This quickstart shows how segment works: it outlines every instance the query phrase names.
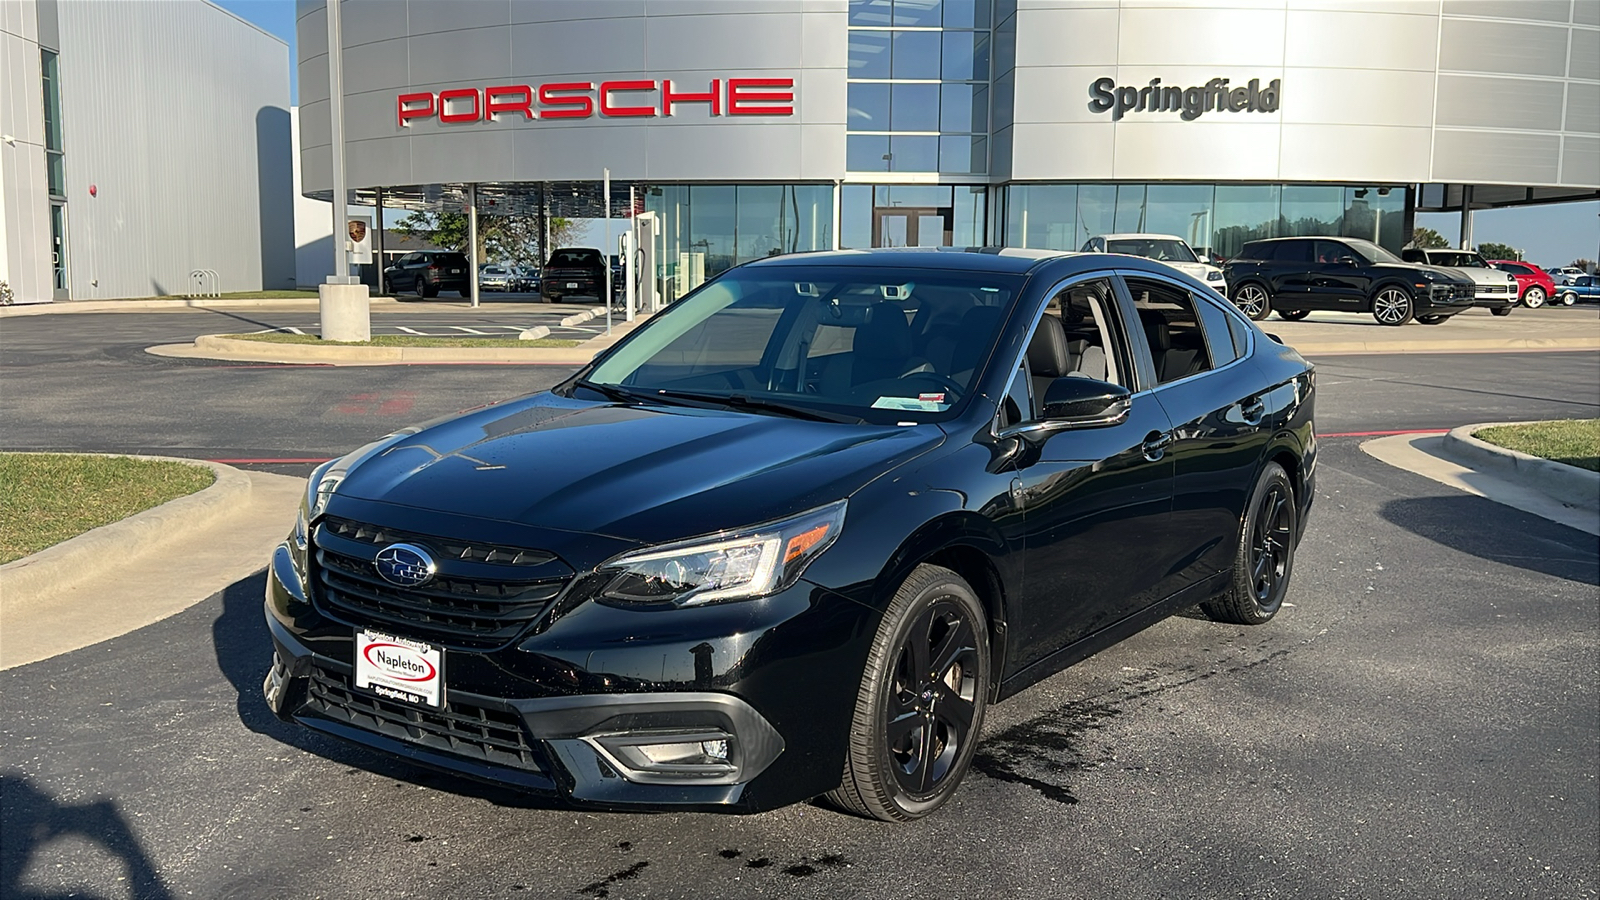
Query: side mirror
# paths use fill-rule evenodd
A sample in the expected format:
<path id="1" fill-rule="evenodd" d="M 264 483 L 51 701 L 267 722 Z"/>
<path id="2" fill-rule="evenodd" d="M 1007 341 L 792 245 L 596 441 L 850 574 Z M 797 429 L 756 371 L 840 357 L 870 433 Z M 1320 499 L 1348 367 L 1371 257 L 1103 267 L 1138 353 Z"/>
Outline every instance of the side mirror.
<path id="1" fill-rule="evenodd" d="M 1357 263 L 1356 259 L 1352 256 L 1342 256 L 1337 259 L 1338 264 L 1350 267 L 1355 267 Z"/>
<path id="2" fill-rule="evenodd" d="M 1130 391 L 1125 387 L 1098 380 L 1076 376 L 1064 376 L 1052 380 L 1045 393 L 1040 420 L 1047 423 L 1066 425 L 1087 426 L 1115 424 L 1125 419 L 1131 407 Z"/>

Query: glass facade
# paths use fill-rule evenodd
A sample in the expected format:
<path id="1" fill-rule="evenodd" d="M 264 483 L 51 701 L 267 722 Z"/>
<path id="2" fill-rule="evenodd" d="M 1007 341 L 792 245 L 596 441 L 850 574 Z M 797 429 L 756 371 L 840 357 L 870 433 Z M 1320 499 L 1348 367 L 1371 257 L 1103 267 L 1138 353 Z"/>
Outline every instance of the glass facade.
<path id="1" fill-rule="evenodd" d="M 787 253 L 833 247 L 833 186 L 825 184 L 751 184 L 729 185 L 698 184 L 653 186 L 646 192 L 644 208 L 658 215 L 665 253 L 658 263 L 668 299 L 675 299 L 705 280 L 741 262 Z"/>
<path id="2" fill-rule="evenodd" d="M 992 42 L 990 0 L 851 0 L 849 8 L 849 38 L 847 170 L 853 172 L 906 172 L 980 175 L 988 171 L 988 140 Z"/>
<path id="3" fill-rule="evenodd" d="M 987 187 L 979 185 L 881 185 L 847 184 L 841 190 L 840 247 L 845 248 L 898 247 L 981 246 L 986 243 Z"/>
<path id="4" fill-rule="evenodd" d="M 1407 194 L 1403 186 L 1154 183 L 1098 184 L 1015 184 L 1002 189 L 1005 211 L 1003 245 L 1022 248 L 1078 250 L 1088 238 L 1099 234 L 1135 232 L 1173 234 L 1185 238 L 1197 251 L 1224 258 L 1232 257 L 1248 241 L 1270 237 L 1309 235 L 1337 235 L 1366 238 L 1397 253 L 1401 247 Z"/>
<path id="5" fill-rule="evenodd" d="M 66 196 L 63 130 L 61 108 L 59 62 L 57 53 L 41 49 L 41 69 L 44 143 L 46 159 L 47 191 L 50 197 L 51 262 L 53 291 L 57 300 L 66 297 L 69 289 L 68 278 L 66 232 Z"/>

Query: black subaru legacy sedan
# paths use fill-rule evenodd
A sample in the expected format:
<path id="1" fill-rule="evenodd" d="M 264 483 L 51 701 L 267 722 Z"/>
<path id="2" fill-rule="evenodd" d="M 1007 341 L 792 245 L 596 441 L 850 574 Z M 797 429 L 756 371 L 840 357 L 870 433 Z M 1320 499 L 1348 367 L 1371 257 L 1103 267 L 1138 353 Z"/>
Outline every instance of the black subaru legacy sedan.
<path id="1" fill-rule="evenodd" d="M 263 692 L 278 717 L 419 763 L 548 797 L 548 802 L 612 810 L 764 810 L 824 795 L 843 810 L 891 821 L 924 817 L 950 798 L 970 765 L 987 707 L 1177 611 L 1195 607 L 1229 624 L 1263 624 L 1282 607 L 1314 490 L 1313 366 L 1263 333 L 1206 285 L 1151 260 L 1099 254 L 915 250 L 819 253 L 768 259 L 733 268 L 677 302 L 553 389 L 391 434 L 314 471 L 293 533 L 272 555 L 265 605 L 276 653 Z"/>

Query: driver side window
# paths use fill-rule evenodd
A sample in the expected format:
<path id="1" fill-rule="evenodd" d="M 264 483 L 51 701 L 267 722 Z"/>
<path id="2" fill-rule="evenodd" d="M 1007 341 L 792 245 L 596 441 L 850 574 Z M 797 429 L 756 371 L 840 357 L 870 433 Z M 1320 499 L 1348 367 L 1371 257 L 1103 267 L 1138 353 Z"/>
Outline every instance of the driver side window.
<path id="1" fill-rule="evenodd" d="M 1029 342 L 1022 366 L 1014 377 L 1002 413 L 1002 420 L 1014 404 L 1028 421 L 1036 419 L 1050 383 L 1060 377 L 1080 377 L 1124 385 L 1125 355 L 1116 352 L 1111 321 L 1113 296 L 1111 283 L 1103 278 L 1073 284 L 1051 299 Z"/>

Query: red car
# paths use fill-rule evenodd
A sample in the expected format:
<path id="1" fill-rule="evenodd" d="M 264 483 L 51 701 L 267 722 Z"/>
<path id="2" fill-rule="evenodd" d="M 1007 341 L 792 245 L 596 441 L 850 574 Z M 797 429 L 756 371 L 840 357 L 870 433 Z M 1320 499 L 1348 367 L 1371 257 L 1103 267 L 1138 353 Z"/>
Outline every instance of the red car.
<path id="1" fill-rule="evenodd" d="M 1530 309 L 1537 308 L 1545 304 L 1548 298 L 1556 294 L 1554 282 L 1550 275 L 1539 267 L 1525 262 L 1512 260 L 1488 260 L 1491 266 L 1508 272 L 1516 278 L 1521 304 Z"/>

